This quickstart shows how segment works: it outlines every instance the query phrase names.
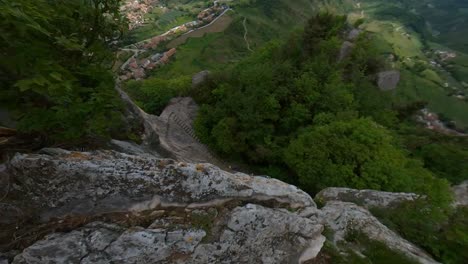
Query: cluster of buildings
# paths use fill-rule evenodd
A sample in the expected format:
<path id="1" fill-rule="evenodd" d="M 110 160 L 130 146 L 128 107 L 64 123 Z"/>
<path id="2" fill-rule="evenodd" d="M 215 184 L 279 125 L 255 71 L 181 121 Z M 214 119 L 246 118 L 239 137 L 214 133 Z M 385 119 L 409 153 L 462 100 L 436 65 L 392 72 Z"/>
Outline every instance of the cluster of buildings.
<path id="1" fill-rule="evenodd" d="M 121 68 L 120 80 L 125 81 L 130 79 L 134 79 L 139 80 L 145 78 L 148 72 L 159 67 L 161 67 L 169 62 L 171 58 L 176 54 L 176 49 L 174 48 L 162 53 L 157 53 L 147 57 L 140 59 L 139 60 L 136 56 L 132 56 Z"/>
<path id="2" fill-rule="evenodd" d="M 145 22 L 144 18 L 145 14 L 149 12 L 153 9 L 155 5 L 159 3 L 159 0 L 126 0 L 121 8 L 122 13 L 126 14 L 127 18 L 129 22 L 129 30 L 136 28 L 140 26 Z"/>
<path id="3" fill-rule="evenodd" d="M 141 49 L 153 49 L 157 48 L 160 43 L 171 40 L 175 37 L 188 32 L 196 29 L 210 23 L 214 20 L 226 10 L 230 7 L 224 4 L 219 4 L 216 0 L 213 6 L 200 12 L 197 17 L 197 20 L 189 22 L 179 26 L 173 28 L 161 35 L 156 36 L 142 42 L 136 44 L 137 47 Z"/>
<path id="4" fill-rule="evenodd" d="M 217 1 L 215 1 L 213 6 L 200 12 L 197 17 L 199 23 L 206 24 L 211 22 L 218 16 L 227 9 L 228 9 L 228 6 L 224 4 L 221 4 Z"/>
<path id="5" fill-rule="evenodd" d="M 197 17 L 197 21 L 192 21 L 173 28 L 161 35 L 155 36 L 147 40 L 132 45 L 139 50 L 149 51 L 150 50 L 154 50 L 162 43 L 170 40 L 181 34 L 194 30 L 210 23 L 229 8 L 228 6 L 215 1 L 213 6 L 200 12 Z M 134 55 L 125 63 L 121 67 L 121 72 L 119 78 L 123 81 L 131 79 L 144 79 L 149 71 L 167 64 L 176 53 L 176 49 L 173 48 L 165 52 L 152 54 L 141 59 Z M 151 10 L 158 1 L 159 0 L 127 0 L 122 8 L 130 21 L 130 29 L 137 27 L 144 23 L 144 15 Z"/>
<path id="6" fill-rule="evenodd" d="M 454 52 L 445 51 L 437 50 L 435 53 L 441 61 L 444 61 L 452 59 L 457 57 L 457 54 Z"/>
<path id="7" fill-rule="evenodd" d="M 455 135 L 466 135 L 455 130 L 448 127 L 445 123 L 441 121 L 439 115 L 436 114 L 431 112 L 426 108 L 423 108 L 417 116 L 417 121 L 425 125 L 426 128 L 432 130 L 442 133 L 446 134 Z"/>

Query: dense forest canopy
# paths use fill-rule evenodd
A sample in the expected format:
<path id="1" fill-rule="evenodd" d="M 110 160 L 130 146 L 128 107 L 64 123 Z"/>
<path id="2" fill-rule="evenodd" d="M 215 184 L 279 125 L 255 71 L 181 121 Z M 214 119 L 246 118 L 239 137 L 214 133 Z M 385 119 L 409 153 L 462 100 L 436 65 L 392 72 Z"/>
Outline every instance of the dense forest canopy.
<path id="1" fill-rule="evenodd" d="M 216 73 L 203 87 L 191 92 L 202 106 L 196 124 L 199 137 L 223 157 L 242 163 L 246 163 L 259 172 L 274 176 L 295 184 L 312 193 L 331 186 L 338 186 L 362 189 L 374 189 L 397 192 L 413 192 L 425 195 L 426 199 L 383 212 L 375 212 L 382 220 L 409 239 L 422 246 L 445 263 L 460 263 L 464 256 L 455 253 L 459 247 L 465 248 L 466 221 L 460 218 L 466 211 L 453 211 L 449 205 L 451 198 L 448 180 L 456 184 L 466 179 L 464 164 L 468 161 L 466 139 L 433 135 L 415 128 L 410 118 L 422 103 L 399 105 L 393 102 L 391 94 L 379 91 L 375 84 L 375 74 L 386 65 L 376 54 L 372 35 L 363 34 L 356 40 L 353 51 L 343 60 L 338 59 L 341 45 L 349 28 L 344 18 L 326 13 L 311 18 L 303 31 L 294 32 L 288 40 L 273 42 L 227 70 Z"/>

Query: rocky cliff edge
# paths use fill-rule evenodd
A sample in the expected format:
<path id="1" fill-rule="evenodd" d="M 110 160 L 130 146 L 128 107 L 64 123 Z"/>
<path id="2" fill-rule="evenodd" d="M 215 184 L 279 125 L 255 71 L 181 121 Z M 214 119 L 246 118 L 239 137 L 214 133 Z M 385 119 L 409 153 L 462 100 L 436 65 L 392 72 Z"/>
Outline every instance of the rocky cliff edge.
<path id="1" fill-rule="evenodd" d="M 251 176 L 240 173 L 229 173 L 209 164 L 194 164 L 147 156 L 125 154 L 113 151 L 74 152 L 58 149 L 44 149 L 40 154 L 17 154 L 8 162 L 0 166 L 0 197 L 5 196 L 1 202 L 0 263 L 235 263 L 325 263 L 318 258 L 326 240 L 336 245 L 345 240 L 347 232 L 358 231 L 371 239 L 387 244 L 390 249 L 401 253 L 419 263 L 436 263 L 426 253 L 384 226 L 364 208 L 350 201 L 359 200 L 375 206 L 387 206 L 391 203 L 416 198 L 411 194 L 396 194 L 333 188 L 325 190 L 320 194 L 320 201 L 326 204 L 319 210 L 314 201 L 308 194 L 293 186 L 271 178 Z"/>

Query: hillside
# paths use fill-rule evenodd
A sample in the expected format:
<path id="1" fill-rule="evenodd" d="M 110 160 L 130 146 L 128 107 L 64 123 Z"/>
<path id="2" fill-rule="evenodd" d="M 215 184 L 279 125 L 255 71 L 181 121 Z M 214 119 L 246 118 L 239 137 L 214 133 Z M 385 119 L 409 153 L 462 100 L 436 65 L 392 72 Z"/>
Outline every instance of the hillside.
<path id="1" fill-rule="evenodd" d="M 406 0 L 67 0 L 0 0 L 0 264 L 89 263 L 204 263 L 393 264 L 464 264 L 468 258 L 468 129 L 467 74 L 466 1 Z"/>
<path id="2" fill-rule="evenodd" d="M 229 1 L 225 3 L 233 10 L 228 12 L 229 22 L 220 29 L 213 32 L 207 31 L 193 38 L 186 38 L 183 44 L 177 47 L 177 58 L 165 67 L 154 72 L 152 76 L 165 79 L 181 75 L 190 75 L 203 70 L 215 70 L 225 65 L 234 63 L 273 39 L 287 38 L 292 30 L 301 28 L 307 18 L 321 9 L 346 14 L 351 23 L 363 19 L 362 29 L 373 33 L 382 57 L 388 60 L 387 68 L 396 68 L 402 72 L 403 78 L 394 96 L 395 102 L 404 103 L 420 100 L 428 102 L 428 107 L 432 112 L 440 114 L 446 122 L 454 121 L 458 129 L 462 130 L 468 126 L 466 91 L 468 89 L 466 45 L 460 44 L 464 39 L 455 37 L 458 33 L 463 35 L 464 21 L 456 18 L 463 16 L 464 5 L 461 0 L 440 4 L 433 1 L 327 1 L 287 1 L 276 0 L 272 1 Z M 190 1 L 185 3 L 174 1 L 167 6 L 168 11 L 157 18 L 155 23 L 151 22 L 132 31 L 128 40 L 140 40 L 149 36 L 142 33 L 160 34 L 171 26 L 192 20 L 207 4 L 200 1 Z M 170 20 L 172 24 L 166 22 L 171 15 L 177 13 L 179 9 L 187 14 Z M 148 19 L 155 19 L 151 12 Z M 171 25 L 161 28 L 160 24 Z M 437 32 L 449 32 L 442 35 Z M 168 47 L 175 47 L 171 42 Z"/>

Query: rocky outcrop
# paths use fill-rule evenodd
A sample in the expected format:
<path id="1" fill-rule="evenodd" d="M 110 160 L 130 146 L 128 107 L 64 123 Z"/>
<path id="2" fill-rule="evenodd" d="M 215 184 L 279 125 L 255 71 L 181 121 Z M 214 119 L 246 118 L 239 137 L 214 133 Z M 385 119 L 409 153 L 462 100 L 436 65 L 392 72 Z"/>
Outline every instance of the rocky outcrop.
<path id="1" fill-rule="evenodd" d="M 468 181 L 465 181 L 459 185 L 455 186 L 452 188 L 454 195 L 454 201 L 453 205 L 456 207 L 461 206 L 468 206 Z"/>
<path id="2" fill-rule="evenodd" d="M 193 74 L 192 81 L 192 88 L 196 88 L 197 87 L 203 83 L 207 80 L 210 74 L 210 71 L 204 70 L 206 71 L 202 71 L 194 75 Z"/>
<path id="3" fill-rule="evenodd" d="M 342 45 L 340 49 L 339 55 L 338 58 L 338 62 L 340 62 L 350 55 L 355 45 L 351 42 L 347 41 L 345 41 Z"/>
<path id="4" fill-rule="evenodd" d="M 44 149 L 42 154 L 32 154 L 28 155 L 18 154 L 10 161 L 8 173 L 13 180 L 18 183 L 11 192 L 15 192 L 29 200 L 31 209 L 37 211 L 43 221 L 71 214 L 82 215 L 123 211 L 140 211 L 171 207 L 191 208 L 211 206 L 223 204 L 235 199 L 250 202 L 274 201 L 274 203 L 284 204 L 291 208 L 307 207 L 315 205 L 309 195 L 293 186 L 276 180 L 262 177 L 252 177 L 241 173 L 233 174 L 229 173 L 209 164 L 198 164 L 178 163 L 172 160 L 129 155 L 112 151 L 82 152 L 73 152 L 56 149 Z"/>
<path id="5" fill-rule="evenodd" d="M 157 152 L 147 147 L 139 145 L 133 142 L 124 141 L 116 140 L 111 140 L 109 143 L 110 148 L 115 151 L 127 154 L 133 155 L 137 155 L 149 157 L 162 157 Z"/>
<path id="6" fill-rule="evenodd" d="M 395 90 L 397 87 L 400 81 L 400 72 L 395 70 L 389 70 L 391 71 L 386 71 L 378 73 L 377 78 L 377 83 L 379 88 L 384 91 Z"/>
<path id="7" fill-rule="evenodd" d="M 193 124 L 198 110 L 198 106 L 192 98 L 184 97 L 173 98 L 160 116 L 151 115 L 146 113 L 136 105 L 126 93 L 121 88 L 118 82 L 116 88 L 120 94 L 122 99 L 127 105 L 128 111 L 132 114 L 132 118 L 140 120 L 144 128 L 144 132 L 142 138 L 143 142 L 142 145 L 144 149 L 149 149 L 153 153 L 159 153 L 163 156 L 172 158 L 181 161 L 195 163 L 211 163 L 227 170 L 227 166 L 221 161 L 212 155 L 208 148 L 197 139 L 193 128 Z"/>
<path id="8" fill-rule="evenodd" d="M 10 236 L 0 232 L 0 251 L 9 251 L 8 256 L 13 256 L 15 264 L 32 263 L 312 263 L 321 250 L 326 239 L 322 234 L 325 226 L 334 233 L 330 241 L 339 246 L 351 230 L 359 231 L 370 239 L 383 242 L 390 248 L 422 263 L 436 263 L 428 255 L 384 226 L 365 209 L 355 204 L 333 200 L 348 199 L 343 193 L 360 197 L 366 192 L 364 203 L 385 206 L 393 203 L 389 193 L 343 189 L 327 189 L 319 195 L 328 203 L 319 210 L 310 196 L 296 187 L 271 178 L 226 172 L 210 164 L 178 162 L 149 155 L 132 155 L 111 151 L 75 152 L 58 149 L 45 149 L 37 154 L 17 154 L 6 164 L 0 167 L 0 181 L 7 182 L 9 187 L 0 186 L 0 194 L 7 193 L 2 203 L 11 206 L 10 212 L 1 211 L 0 231 L 10 227 L 13 231 Z M 395 196 L 406 197 L 403 193 Z"/>
<path id="9" fill-rule="evenodd" d="M 360 29 L 352 28 L 354 29 L 350 30 L 347 36 L 347 40 L 351 41 L 355 41 L 358 38 L 362 31 Z"/>
<path id="10" fill-rule="evenodd" d="M 420 195 L 409 193 L 396 193 L 386 192 L 371 190 L 358 190 L 346 188 L 327 188 L 319 192 L 315 197 L 315 201 L 319 201 L 321 203 L 325 203 L 330 201 L 334 201 L 351 202 L 358 205 L 368 208 L 376 207 L 381 208 L 387 208 L 398 204 L 407 201 L 413 201 L 417 199 Z"/>
<path id="11" fill-rule="evenodd" d="M 29 247 L 14 259 L 13 264 L 28 263 L 198 263 L 202 264 L 213 263 L 302 263 L 315 257 L 318 253 L 315 249 L 323 246 L 322 226 L 314 224 L 311 220 L 300 217 L 286 210 L 278 210 L 250 204 L 241 207 L 237 207 L 225 216 L 225 220 L 220 223 L 218 233 L 209 235 L 216 236 L 209 244 L 203 241 L 209 237 L 208 232 L 200 228 L 180 227 L 174 230 L 168 227 L 162 228 L 151 226 L 147 228 L 140 227 L 125 229 L 119 226 L 96 222 L 74 231 L 67 233 L 57 233 L 49 236 Z"/>
<path id="12" fill-rule="evenodd" d="M 327 227 L 334 231 L 333 240 L 334 243 L 346 240 L 346 235 L 350 234 L 350 232 L 358 232 L 373 240 L 382 242 L 391 249 L 401 253 L 414 260 L 424 264 L 437 263 L 425 252 L 404 239 L 381 223 L 367 210 L 352 203 L 334 201 L 332 202 L 328 202 L 320 211 L 323 222 Z"/>
<path id="13" fill-rule="evenodd" d="M 179 263 L 232 263 L 232 257 L 236 255 L 237 263 L 302 263 L 315 257 L 320 250 L 325 239 L 321 234 L 323 229 L 321 224 L 293 212 L 297 210 L 316 207 L 311 197 L 295 187 L 274 179 L 226 172 L 210 164 L 192 164 L 147 156 L 135 156 L 112 151 L 74 152 L 57 149 L 45 149 L 39 154 L 18 154 L 2 169 L 13 184 L 6 201 L 23 213 L 33 214 L 32 219 L 37 219 L 39 225 L 56 225 L 79 218 L 83 220 L 83 227 L 75 226 L 70 232 L 54 232 L 32 244 L 16 257 L 13 263 L 154 263 L 158 262 Z M 12 216 L 2 215 L 12 222 L 19 221 Z M 96 222 L 102 214 L 108 223 Z M 122 226 L 120 218 L 127 219 Z"/>
<path id="14" fill-rule="evenodd" d="M 173 98 L 165 109 L 157 119 L 153 126 L 157 135 L 158 135 L 160 147 L 169 152 L 176 160 L 194 163 L 202 163 L 204 162 L 214 164 L 225 169 L 227 169 L 223 162 L 213 156 L 207 147 L 199 141 L 193 128 L 193 124 L 198 110 L 198 106 L 192 98 L 188 97 L 181 97 L 177 98 Z"/>

